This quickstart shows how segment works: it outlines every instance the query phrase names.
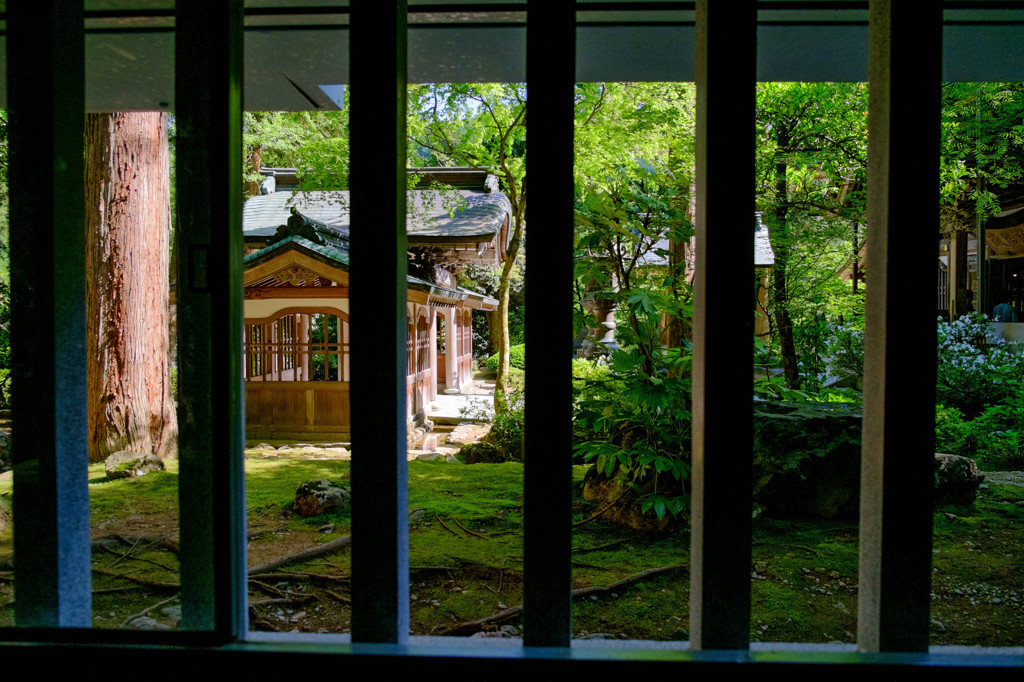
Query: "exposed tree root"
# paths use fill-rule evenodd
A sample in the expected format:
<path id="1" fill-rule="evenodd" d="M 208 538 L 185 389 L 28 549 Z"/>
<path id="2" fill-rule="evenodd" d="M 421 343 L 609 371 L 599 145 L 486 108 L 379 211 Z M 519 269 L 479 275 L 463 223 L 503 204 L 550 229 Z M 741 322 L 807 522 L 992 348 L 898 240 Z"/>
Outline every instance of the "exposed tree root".
<path id="1" fill-rule="evenodd" d="M 320 580 L 344 583 L 349 583 L 350 577 L 346 575 L 336 575 L 302 572 L 279 572 L 277 573 L 260 573 L 258 577 L 262 580 Z"/>
<path id="2" fill-rule="evenodd" d="M 299 597 L 270 598 L 262 600 L 252 601 L 249 602 L 249 608 L 253 609 L 260 606 L 281 605 L 285 604 L 304 603 L 316 598 L 315 595 L 303 595 Z"/>
<path id="3" fill-rule="evenodd" d="M 580 547 L 571 549 L 573 553 L 585 553 L 607 549 L 628 542 L 631 538 L 626 538 L 593 547 Z"/>
<path id="4" fill-rule="evenodd" d="M 673 564 L 645 570 L 614 582 L 606 586 L 592 586 L 573 590 L 571 594 L 573 598 L 610 593 L 621 588 L 660 574 L 687 568 L 685 564 Z"/>
<path id="5" fill-rule="evenodd" d="M 289 597 L 305 597 L 309 595 L 281 589 L 255 579 L 249 578 L 248 584 L 263 590 L 267 592 L 284 598 Z"/>
<path id="6" fill-rule="evenodd" d="M 448 555 L 443 555 L 462 566 L 470 566 L 483 569 L 494 572 L 514 571 L 518 571 L 519 569 L 505 567 L 501 567 L 465 558 Z"/>
<path id="7" fill-rule="evenodd" d="M 121 623 L 121 627 L 124 628 L 128 626 L 131 622 L 138 618 L 146 616 L 151 612 L 156 609 L 178 599 L 179 595 L 175 593 L 175 595 L 150 606 L 138 613 L 129 616 Z"/>
<path id="8" fill-rule="evenodd" d="M 410 573 L 429 572 L 448 572 L 458 570 L 456 567 L 448 566 L 409 566 Z"/>
<path id="9" fill-rule="evenodd" d="M 347 605 L 351 604 L 351 600 L 348 598 L 335 592 L 330 590 L 324 589 L 323 591 L 332 597 L 341 602 Z"/>
<path id="10" fill-rule="evenodd" d="M 351 543 L 351 536 L 344 536 L 322 544 L 296 552 L 258 566 L 249 567 L 249 576 L 267 572 L 293 562 L 319 557 L 330 553 Z"/>
<path id="11" fill-rule="evenodd" d="M 653 576 L 685 568 L 681 563 L 648 569 L 614 582 L 606 586 L 595 586 L 571 590 L 571 598 L 576 598 L 607 593 L 635 583 Z M 444 636 L 462 634 L 468 634 L 478 631 L 480 627 L 510 620 L 522 611 L 522 605 L 517 605 L 483 618 L 468 622 L 461 623 L 448 628 L 437 634 Z"/>
<path id="12" fill-rule="evenodd" d="M 124 560 L 128 560 L 149 563 L 173 573 L 177 573 L 177 569 L 157 561 L 150 559 L 132 556 L 132 550 L 125 554 L 121 554 L 107 546 L 101 545 L 100 549 L 118 557 L 115 561 L 109 564 L 107 568 L 111 568 Z"/>
<path id="13" fill-rule="evenodd" d="M 577 522 L 573 523 L 573 527 L 581 526 L 601 516 L 619 502 L 622 498 L 631 488 L 625 487 L 621 493 L 613 500 L 589 517 Z"/>
<path id="14" fill-rule="evenodd" d="M 145 589 L 142 585 L 130 585 L 127 586 L 115 588 L 97 589 L 91 590 L 91 594 L 95 595 L 104 594 L 111 594 L 128 592 Z"/>
<path id="15" fill-rule="evenodd" d="M 488 539 L 488 536 L 479 533 L 471 530 L 464 525 L 459 521 L 453 517 L 449 519 L 454 522 L 458 527 L 468 534 L 482 539 Z"/>
<path id="16" fill-rule="evenodd" d="M 445 529 L 451 533 L 457 538 L 462 539 L 462 536 L 460 535 L 454 530 L 445 523 L 440 517 L 435 517 L 439 524 Z"/>
<path id="17" fill-rule="evenodd" d="M 181 586 L 177 583 L 154 581 L 139 578 L 127 573 L 118 573 L 115 571 L 103 568 L 93 567 L 92 571 L 99 574 L 122 579 L 156 590 L 173 590 L 177 591 Z"/>
<path id="18" fill-rule="evenodd" d="M 521 604 L 513 607 L 503 610 L 489 616 L 473 621 L 461 623 L 448 628 L 436 634 L 443 636 L 447 636 L 459 634 L 463 634 L 467 635 L 478 630 L 485 625 L 494 624 L 509 620 L 520 613 L 523 608 Z"/>
<path id="19" fill-rule="evenodd" d="M 131 546 L 128 555 L 132 552 L 137 545 L 145 543 L 142 549 L 146 549 L 152 546 L 157 545 L 177 555 L 180 550 L 180 544 L 177 539 L 169 536 L 125 536 L 118 534 L 114 534 L 95 538 L 91 542 L 91 546 L 93 550 L 104 548 L 109 548 L 112 540 Z"/>

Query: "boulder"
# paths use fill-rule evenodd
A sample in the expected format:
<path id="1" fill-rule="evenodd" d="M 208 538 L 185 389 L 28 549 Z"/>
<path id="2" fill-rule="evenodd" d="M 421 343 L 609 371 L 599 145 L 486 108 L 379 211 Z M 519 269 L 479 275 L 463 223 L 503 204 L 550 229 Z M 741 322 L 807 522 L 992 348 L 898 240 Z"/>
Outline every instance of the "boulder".
<path id="1" fill-rule="evenodd" d="M 600 509 L 605 509 L 600 518 L 615 525 L 644 533 L 659 533 L 675 529 L 687 521 L 681 515 L 678 519 L 667 513 L 661 520 L 652 512 L 644 513 L 641 509 L 640 495 L 631 487 L 627 486 L 597 470 L 596 466 L 591 466 L 584 475 L 583 499 L 597 504 Z M 641 486 L 641 494 L 653 491 L 653 476 L 645 486 Z M 662 485 L 662 493 L 669 495 L 680 494 L 681 490 L 674 491 L 666 490 Z"/>
<path id="2" fill-rule="evenodd" d="M 959 455 L 940 453 L 936 453 L 934 463 L 935 497 L 934 501 L 936 505 L 954 504 L 959 505 L 971 505 L 976 500 L 980 486 L 985 479 L 984 475 L 979 474 L 976 462 L 972 459 Z"/>
<path id="3" fill-rule="evenodd" d="M 144 453 L 125 451 L 118 451 L 107 457 L 104 463 L 107 478 L 112 479 L 136 477 L 152 472 L 165 470 L 164 463 L 160 458 L 150 453 Z"/>
<path id="4" fill-rule="evenodd" d="M 497 446 L 490 442 L 483 441 L 476 443 L 472 443 L 462 448 L 461 453 L 465 458 L 465 464 L 496 463 L 502 463 L 510 461 L 510 457 Z"/>
<path id="5" fill-rule="evenodd" d="M 754 405 L 754 502 L 763 506 L 769 515 L 855 516 L 859 505 L 860 458 L 862 420 L 860 411 L 843 404 L 787 403 L 759 403 Z"/>
<path id="6" fill-rule="evenodd" d="M 810 403 L 761 403 L 754 406 L 754 501 L 764 506 L 768 515 L 856 516 L 859 505 L 860 457 L 862 421 L 860 412 L 846 405 L 826 405 Z M 934 464 L 935 486 L 934 504 L 972 504 L 984 479 L 978 472 L 976 463 L 967 457 L 937 453 Z"/>
<path id="7" fill-rule="evenodd" d="M 320 515 L 333 509 L 347 507 L 350 502 L 350 491 L 344 487 L 326 479 L 312 479 L 300 485 L 296 491 L 294 503 L 294 511 L 304 518 Z"/>

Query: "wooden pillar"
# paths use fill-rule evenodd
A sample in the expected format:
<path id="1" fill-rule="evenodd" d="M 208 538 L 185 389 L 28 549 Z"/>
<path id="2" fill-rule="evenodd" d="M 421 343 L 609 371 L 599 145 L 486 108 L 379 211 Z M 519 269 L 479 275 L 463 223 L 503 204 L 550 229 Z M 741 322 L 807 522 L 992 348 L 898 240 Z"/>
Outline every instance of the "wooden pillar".
<path id="1" fill-rule="evenodd" d="M 15 621 L 25 627 L 91 627 L 91 561 L 87 472 L 84 184 L 84 44 L 82 3 L 41 0 L 8 3 L 6 59 L 9 119 L 11 290 L 14 417 L 18 434 L 12 448 L 15 569 Z"/>
<path id="2" fill-rule="evenodd" d="M 427 393 L 426 398 L 428 405 L 426 412 L 430 411 L 429 403 L 436 400 L 439 375 L 438 348 L 437 339 L 439 327 L 441 323 L 442 315 L 441 310 L 432 306 L 428 306 L 428 313 L 430 320 L 430 325 L 427 342 L 428 344 L 428 362 L 430 374 L 430 379 L 426 382 L 425 387 Z"/>
<path id="3" fill-rule="evenodd" d="M 861 488 L 858 629 L 858 647 L 865 652 L 891 651 L 924 652 L 928 649 L 931 560 L 935 398 L 935 319 L 928 307 L 912 304 L 932 297 L 934 258 L 920 249 L 919 236 L 909 225 L 937 225 L 939 220 L 936 181 L 938 173 L 942 14 L 941 5 L 872 0 L 870 4 L 870 86 L 868 152 L 868 237 L 870 284 L 866 289 L 865 361 Z M 907 388 L 913 386 L 914 399 L 907 400 Z"/>
<path id="4" fill-rule="evenodd" d="M 297 316 L 298 318 L 298 335 L 299 361 L 297 369 L 299 372 L 299 380 L 306 381 L 310 380 L 310 316 L 307 314 L 301 314 Z M 348 371 L 346 366 L 346 378 Z"/>
<path id="5" fill-rule="evenodd" d="M 754 137 L 752 125 L 755 101 L 756 14 L 754 1 L 724 3 L 701 0 L 697 3 L 696 106 L 696 257 L 694 287 L 693 399 L 690 646 L 696 649 L 746 649 L 749 643 L 752 467 L 752 419 L 750 393 L 740 389 L 740 382 L 751 382 L 750 372 L 736 372 L 735 358 L 750 356 L 754 316 L 735 314 L 737 302 L 749 301 L 754 259 L 749 217 L 754 215 Z"/>

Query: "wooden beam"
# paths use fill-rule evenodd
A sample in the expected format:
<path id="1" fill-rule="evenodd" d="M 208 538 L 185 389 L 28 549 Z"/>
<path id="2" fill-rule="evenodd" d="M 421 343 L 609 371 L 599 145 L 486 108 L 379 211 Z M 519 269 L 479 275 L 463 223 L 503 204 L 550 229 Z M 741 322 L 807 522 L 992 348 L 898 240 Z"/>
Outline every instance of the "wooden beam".
<path id="1" fill-rule="evenodd" d="M 352 638 L 354 642 L 404 643 L 409 631 L 408 542 L 406 434 L 406 295 L 407 289 L 406 190 L 406 1 L 394 2 L 356 2 L 350 8 L 350 74 L 353 95 L 350 100 L 351 152 L 351 317 L 352 392 L 360 397 L 351 405 L 352 449 L 357 454 L 352 461 Z"/>
<path id="2" fill-rule="evenodd" d="M 83 143 L 84 131 L 84 41 L 82 3 L 42 0 L 8 3 L 6 64 L 9 101 L 10 221 L 13 379 L 13 417 L 19 431 L 11 452 L 14 468 L 15 621 L 22 627 L 91 627 L 91 562 L 87 470 L 84 187 Z"/>
<path id="3" fill-rule="evenodd" d="M 177 229 L 175 247 L 179 251 L 176 302 L 178 322 L 179 460 L 181 543 L 182 626 L 189 630 L 211 630 L 216 641 L 236 641 L 248 630 L 244 474 L 244 419 L 242 383 L 242 300 L 241 167 L 242 37 L 243 3 L 239 0 L 214 3 L 178 3 L 176 13 Z"/>
<path id="4" fill-rule="evenodd" d="M 310 270 L 332 281 L 337 282 L 342 285 L 348 285 L 349 271 L 337 267 L 333 267 L 316 258 L 295 250 L 288 250 L 283 253 L 269 260 L 250 267 L 245 270 L 243 280 L 244 286 L 248 286 L 289 267 L 297 266 Z"/>
<path id="5" fill-rule="evenodd" d="M 530 114 L 527 168 L 531 187 L 541 188 L 529 198 L 526 220 L 531 234 L 544 236 L 545 247 L 532 252 L 526 272 L 526 354 L 531 369 L 526 378 L 524 450 L 524 645 L 529 646 L 568 646 L 571 635 L 570 599 L 571 587 L 571 458 L 546 454 L 571 452 L 571 337 L 560 337 L 572 308 L 573 186 L 573 132 L 576 28 L 574 3 L 554 3 L 532 0 L 527 3 L 527 80 Z"/>
<path id="6" fill-rule="evenodd" d="M 736 372 L 736 358 L 749 357 L 753 334 L 753 314 L 736 315 L 737 302 L 750 301 L 754 257 L 750 218 L 754 213 L 754 133 L 752 125 L 755 101 L 756 14 L 754 1 L 724 3 L 702 0 L 697 3 L 696 256 L 694 284 L 693 381 L 690 647 L 697 649 L 746 649 L 749 643 L 752 467 L 752 413 L 749 393 L 740 384 L 752 381 L 749 372 Z"/>
<path id="7" fill-rule="evenodd" d="M 928 300 L 934 295 L 935 255 L 921 252 L 919 234 L 908 225 L 938 226 L 939 119 L 942 52 L 942 6 L 938 3 L 914 3 L 874 0 L 870 4 L 870 84 L 868 152 L 868 257 L 871 269 L 866 294 L 865 364 L 862 451 L 858 626 L 858 646 L 861 651 L 927 652 L 929 642 L 936 361 L 935 318 L 930 307 L 907 303 Z M 907 388 L 913 386 L 913 399 L 907 399 Z"/>
<path id="8" fill-rule="evenodd" d="M 307 299 L 323 298 L 328 299 L 342 299 L 349 298 L 349 287 L 249 287 L 245 289 L 244 296 L 245 300 L 290 299 L 298 298 Z"/>

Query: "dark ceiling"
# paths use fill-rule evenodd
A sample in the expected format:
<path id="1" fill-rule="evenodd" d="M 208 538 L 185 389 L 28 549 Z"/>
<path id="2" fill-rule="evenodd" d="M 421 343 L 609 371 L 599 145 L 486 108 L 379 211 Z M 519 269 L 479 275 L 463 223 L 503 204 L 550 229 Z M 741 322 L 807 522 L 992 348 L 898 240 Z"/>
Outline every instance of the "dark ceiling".
<path id="1" fill-rule="evenodd" d="M 245 4 L 245 108 L 252 110 L 331 109 L 348 72 L 348 2 L 313 0 L 248 0 Z M 174 33 L 174 3 L 166 0 L 88 0 L 86 4 L 86 108 L 91 111 L 173 109 Z M 524 80 L 525 0 L 409 0 L 409 78 L 411 82 L 511 82 Z M 670 1 L 586 0 L 578 2 L 577 73 L 579 81 L 667 81 L 693 79 L 694 3 Z M 866 80 L 867 2 L 761 0 L 759 7 L 758 77 L 762 80 Z M 946 3 L 945 80 L 1024 80 L 1024 11 L 1017 2 Z M 6 1 L 0 0 L 0 65 L 5 62 Z M 6 103 L 6 69 L 0 68 L 0 107 Z"/>

